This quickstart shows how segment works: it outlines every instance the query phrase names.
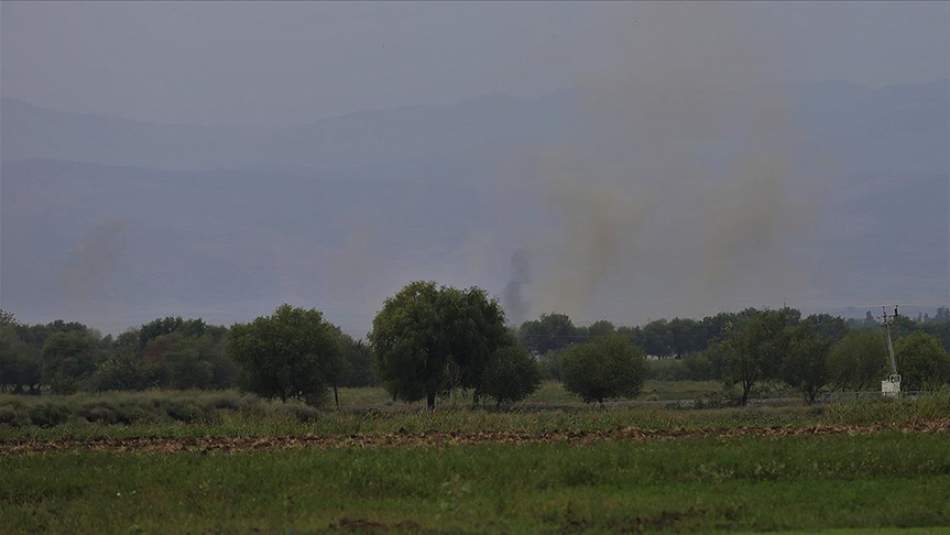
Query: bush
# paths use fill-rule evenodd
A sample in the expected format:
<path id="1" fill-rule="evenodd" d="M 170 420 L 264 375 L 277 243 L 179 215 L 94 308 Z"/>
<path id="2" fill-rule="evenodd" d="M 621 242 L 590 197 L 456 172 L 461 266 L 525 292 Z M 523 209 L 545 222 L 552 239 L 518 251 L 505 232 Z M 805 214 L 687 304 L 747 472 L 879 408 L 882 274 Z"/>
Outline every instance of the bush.
<path id="1" fill-rule="evenodd" d="M 483 376 L 483 381 L 480 392 L 494 399 L 498 405 L 521 401 L 536 390 L 540 385 L 541 378 L 537 363 L 531 355 L 524 349 L 518 346 L 509 346 L 497 350 L 485 370 Z"/>
<path id="2" fill-rule="evenodd" d="M 601 403 L 607 399 L 623 397 L 634 397 L 639 393 L 646 372 L 644 355 L 623 335 L 610 335 L 596 338 L 586 343 L 574 346 L 567 351 L 562 360 L 562 373 L 566 389 L 578 395 L 586 402 L 596 401 Z"/>
<path id="3" fill-rule="evenodd" d="M 113 408 L 107 405 L 101 404 L 83 406 L 79 411 L 79 416 L 91 423 L 108 424 L 114 424 L 119 422 L 119 418 Z"/>
<path id="4" fill-rule="evenodd" d="M 68 421 L 71 416 L 71 412 L 66 406 L 50 403 L 42 403 L 32 407 L 29 412 L 29 418 L 32 425 L 44 427 L 50 427 L 62 424 Z"/>
<path id="5" fill-rule="evenodd" d="M 29 415 L 27 414 L 22 405 L 16 404 L 0 405 L 0 425 L 6 425 L 14 427 L 29 425 L 30 421 Z"/>

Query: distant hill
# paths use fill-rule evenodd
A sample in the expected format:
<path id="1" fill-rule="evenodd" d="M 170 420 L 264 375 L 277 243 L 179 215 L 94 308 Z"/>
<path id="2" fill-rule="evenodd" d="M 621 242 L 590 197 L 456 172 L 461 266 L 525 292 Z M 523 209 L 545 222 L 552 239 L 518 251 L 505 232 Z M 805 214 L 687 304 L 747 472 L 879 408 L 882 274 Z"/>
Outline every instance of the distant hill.
<path id="1" fill-rule="evenodd" d="M 165 314 L 201 315 L 218 323 L 244 320 L 285 301 L 320 307 L 354 334 L 364 334 L 382 299 L 408 280 L 430 278 L 456 285 L 480 284 L 499 296 L 508 279 L 510 254 L 548 232 L 560 217 L 523 167 L 539 151 L 571 147 L 583 152 L 605 141 L 583 118 L 584 96 L 572 90 L 533 100 L 492 96 L 447 106 L 361 112 L 281 129 L 225 128 L 183 125 L 165 126 L 108 117 L 52 111 L 7 98 L 2 100 L 2 146 L 0 303 L 28 321 L 64 316 L 88 320 L 114 331 Z M 788 268 L 807 271 L 808 288 L 789 298 L 832 309 L 883 297 L 946 304 L 950 269 L 948 165 L 948 81 L 875 89 L 830 82 L 785 88 L 798 132 L 792 154 L 819 154 L 823 161 L 802 161 L 796 172 L 832 168 L 808 239 L 791 254 L 807 260 Z M 686 295 L 664 303 L 660 288 L 624 288 L 606 308 L 615 320 L 632 322 L 678 310 Z M 702 156 L 715 176 L 714 163 L 732 148 L 717 139 Z M 623 148 L 631 159 L 651 147 Z M 653 241 L 662 244 L 664 226 L 658 225 Z"/>

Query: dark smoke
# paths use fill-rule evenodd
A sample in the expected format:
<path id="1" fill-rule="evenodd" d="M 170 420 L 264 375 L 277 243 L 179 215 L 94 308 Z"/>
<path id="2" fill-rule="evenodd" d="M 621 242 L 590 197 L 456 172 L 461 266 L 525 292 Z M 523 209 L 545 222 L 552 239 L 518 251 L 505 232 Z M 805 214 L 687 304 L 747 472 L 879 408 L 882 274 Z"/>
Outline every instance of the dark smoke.
<path id="1" fill-rule="evenodd" d="M 503 299 L 503 305 L 510 323 L 514 325 L 519 325 L 526 320 L 530 308 L 523 289 L 530 281 L 530 270 L 528 254 L 525 249 L 519 249 L 512 254 L 511 261 L 511 278 L 504 288 Z"/>

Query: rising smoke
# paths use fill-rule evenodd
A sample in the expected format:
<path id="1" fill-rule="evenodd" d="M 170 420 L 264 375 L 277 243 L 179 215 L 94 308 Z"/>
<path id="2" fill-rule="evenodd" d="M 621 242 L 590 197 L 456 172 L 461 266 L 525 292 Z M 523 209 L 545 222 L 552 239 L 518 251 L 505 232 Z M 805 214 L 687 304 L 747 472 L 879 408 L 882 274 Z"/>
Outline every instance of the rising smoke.
<path id="1" fill-rule="evenodd" d="M 532 239 L 533 278 L 527 282 L 516 269 L 508 286 L 519 288 L 518 316 L 559 310 L 585 322 L 605 317 L 626 322 L 643 321 L 652 316 L 697 315 L 750 305 L 765 306 L 780 303 L 806 280 L 803 258 L 790 255 L 797 240 L 805 236 L 813 209 L 803 202 L 814 182 L 796 171 L 796 135 L 774 66 L 780 63 L 781 44 L 757 32 L 749 17 L 735 17 L 741 6 L 712 4 L 624 5 L 616 6 L 604 29 L 618 38 L 618 57 L 609 62 L 620 67 L 582 82 L 585 103 L 573 144 L 545 149 L 526 165 L 545 199 L 554 225 L 542 239 Z"/>

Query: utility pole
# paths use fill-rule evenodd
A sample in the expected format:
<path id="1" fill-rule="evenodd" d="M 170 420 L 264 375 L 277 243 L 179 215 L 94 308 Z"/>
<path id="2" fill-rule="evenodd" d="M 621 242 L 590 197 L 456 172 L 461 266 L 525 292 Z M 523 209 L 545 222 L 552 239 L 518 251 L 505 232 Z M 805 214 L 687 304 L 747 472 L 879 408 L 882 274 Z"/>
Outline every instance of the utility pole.
<path id="1" fill-rule="evenodd" d="M 881 390 L 883 398 L 900 398 L 900 388 L 901 378 L 897 371 L 896 360 L 892 340 L 891 332 L 886 307 L 882 305 L 883 326 L 885 331 L 890 368 L 890 375 L 881 384 Z M 892 320 L 898 316 L 898 307 L 895 306 Z"/>

